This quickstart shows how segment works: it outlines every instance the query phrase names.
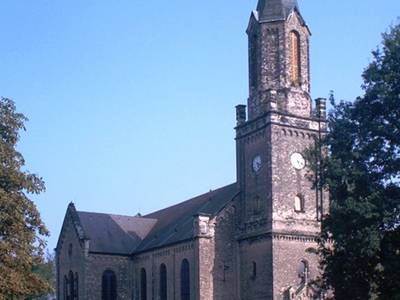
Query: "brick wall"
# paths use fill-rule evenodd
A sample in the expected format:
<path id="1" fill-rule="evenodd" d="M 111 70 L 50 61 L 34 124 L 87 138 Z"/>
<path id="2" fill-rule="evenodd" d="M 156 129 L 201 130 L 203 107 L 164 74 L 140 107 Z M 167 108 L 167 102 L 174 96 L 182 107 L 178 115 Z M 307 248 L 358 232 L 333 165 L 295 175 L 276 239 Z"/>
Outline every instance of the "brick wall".
<path id="1" fill-rule="evenodd" d="M 84 246 L 79 239 L 78 234 L 73 223 L 71 216 L 70 215 L 66 217 L 60 241 L 59 248 L 56 253 L 57 267 L 57 294 L 59 300 L 64 300 L 64 279 L 69 273 L 71 270 L 75 275 L 77 272 L 79 279 L 79 298 L 84 300 L 84 296 L 83 292 L 85 288 L 85 270 L 83 262 L 85 261 L 85 253 Z"/>
<path id="2" fill-rule="evenodd" d="M 117 284 L 117 300 L 124 300 L 131 299 L 131 288 L 130 283 L 131 277 L 129 271 L 129 265 L 130 261 L 129 257 L 118 256 L 116 255 L 110 255 L 90 254 L 85 261 L 86 277 L 86 287 L 84 297 L 85 300 L 97 300 L 101 299 L 102 281 L 103 271 L 110 270 L 116 274 Z"/>

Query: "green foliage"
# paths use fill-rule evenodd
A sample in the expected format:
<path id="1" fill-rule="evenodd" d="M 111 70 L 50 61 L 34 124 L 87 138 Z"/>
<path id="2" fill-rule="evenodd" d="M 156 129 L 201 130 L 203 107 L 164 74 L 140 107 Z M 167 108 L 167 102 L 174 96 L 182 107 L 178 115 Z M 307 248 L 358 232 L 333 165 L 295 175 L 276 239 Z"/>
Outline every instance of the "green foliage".
<path id="1" fill-rule="evenodd" d="M 50 286 L 52 287 L 52 292 L 56 291 L 55 290 L 55 280 L 56 282 L 55 273 L 55 255 L 48 252 L 46 256 L 46 259 L 40 264 L 34 266 L 33 268 L 33 272 L 35 273 L 42 279 Z M 36 294 L 27 298 L 28 300 L 31 299 L 37 299 L 35 300 L 44 299 L 48 299 L 47 295 L 48 296 L 50 291 L 48 290 L 47 290 L 40 293 L 36 293 Z"/>
<path id="2" fill-rule="evenodd" d="M 344 102 L 335 105 L 328 118 L 329 132 L 320 145 L 328 154 L 321 157 L 318 147 L 309 153 L 313 168 L 320 174 L 318 185 L 329 189 L 331 204 L 329 213 L 323 221 L 323 231 L 320 242 L 320 251 L 322 255 L 322 266 L 325 272 L 323 280 L 326 286 L 333 288 L 336 300 L 353 299 L 400 299 L 400 115 L 400 24 L 383 35 L 382 48 L 373 52 L 373 61 L 363 73 L 365 94 L 352 103 Z"/>
<path id="3" fill-rule="evenodd" d="M 23 299 L 29 295 L 35 294 L 50 290 L 49 284 L 34 272 L 34 267 L 43 263 L 43 250 L 45 246 L 44 236 L 48 236 L 48 232 L 33 201 L 29 199 L 28 195 L 38 194 L 45 190 L 44 182 L 40 177 L 23 170 L 25 163 L 23 156 L 15 149 L 20 137 L 19 132 L 25 129 L 24 124 L 27 120 L 24 115 L 16 112 L 14 101 L 1 97 L 0 102 L 0 275 L 0 300 L 7 299 Z"/>

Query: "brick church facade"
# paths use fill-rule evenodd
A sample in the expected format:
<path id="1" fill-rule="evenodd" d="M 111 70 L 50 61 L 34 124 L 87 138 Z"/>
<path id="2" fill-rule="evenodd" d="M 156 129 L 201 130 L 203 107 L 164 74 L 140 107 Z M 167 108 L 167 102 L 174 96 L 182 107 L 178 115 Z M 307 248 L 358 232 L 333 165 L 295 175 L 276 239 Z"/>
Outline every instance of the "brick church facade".
<path id="1" fill-rule="evenodd" d="M 296 0 L 259 0 L 256 11 L 252 11 L 247 32 L 249 39 L 249 92 L 248 105 L 237 105 L 236 113 L 237 182 L 165 209 L 143 216 L 124 216 L 77 211 L 72 203 L 68 207 L 56 249 L 57 277 L 57 299 L 62 300 L 112 300 L 116 299 L 153 300 L 199 300 L 224 299 L 229 300 L 288 299 L 323 299 L 313 281 L 319 276 L 318 257 L 310 250 L 317 246 L 316 239 L 320 231 L 321 212 L 327 200 L 326 194 L 315 190 L 307 176 L 307 163 L 302 153 L 326 130 L 325 99 L 318 99 L 313 107 L 310 95 L 309 41 L 310 31 L 302 17 Z"/>

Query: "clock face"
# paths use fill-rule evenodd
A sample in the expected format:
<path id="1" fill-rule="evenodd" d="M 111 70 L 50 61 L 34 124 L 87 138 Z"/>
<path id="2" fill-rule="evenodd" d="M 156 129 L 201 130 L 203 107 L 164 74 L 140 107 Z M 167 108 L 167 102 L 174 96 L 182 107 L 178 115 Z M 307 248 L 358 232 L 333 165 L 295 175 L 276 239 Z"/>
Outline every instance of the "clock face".
<path id="1" fill-rule="evenodd" d="M 262 166 L 262 160 L 260 155 L 258 155 L 254 157 L 252 164 L 253 171 L 257 173 L 259 172 Z"/>
<path id="2" fill-rule="evenodd" d="M 306 163 L 304 157 L 299 153 L 293 153 L 290 158 L 291 162 L 292 165 L 295 169 L 300 170 L 304 168 Z"/>

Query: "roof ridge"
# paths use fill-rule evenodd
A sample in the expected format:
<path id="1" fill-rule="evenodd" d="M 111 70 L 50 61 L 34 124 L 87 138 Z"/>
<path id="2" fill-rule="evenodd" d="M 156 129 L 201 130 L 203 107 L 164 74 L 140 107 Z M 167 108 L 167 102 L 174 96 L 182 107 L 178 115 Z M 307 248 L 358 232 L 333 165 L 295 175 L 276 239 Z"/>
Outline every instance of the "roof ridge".
<path id="1" fill-rule="evenodd" d="M 220 190 L 228 188 L 236 184 L 236 182 L 235 182 L 233 183 L 232 183 L 216 189 L 215 190 L 211 190 L 205 193 L 198 195 L 195 196 L 183 201 L 161 209 L 150 213 L 143 216 L 143 218 L 148 218 L 146 217 L 172 208 L 177 206 L 181 206 L 182 204 L 187 203 L 191 201 L 193 201 L 208 194 L 212 195 L 213 194 L 219 192 Z"/>
<path id="2" fill-rule="evenodd" d="M 82 211 L 80 210 L 76 212 L 79 213 L 81 213 L 97 215 L 113 216 L 118 217 L 123 217 L 139 219 L 150 219 L 148 218 L 144 218 L 143 216 L 131 215 L 125 215 L 110 213 L 94 212 L 86 211 Z"/>

